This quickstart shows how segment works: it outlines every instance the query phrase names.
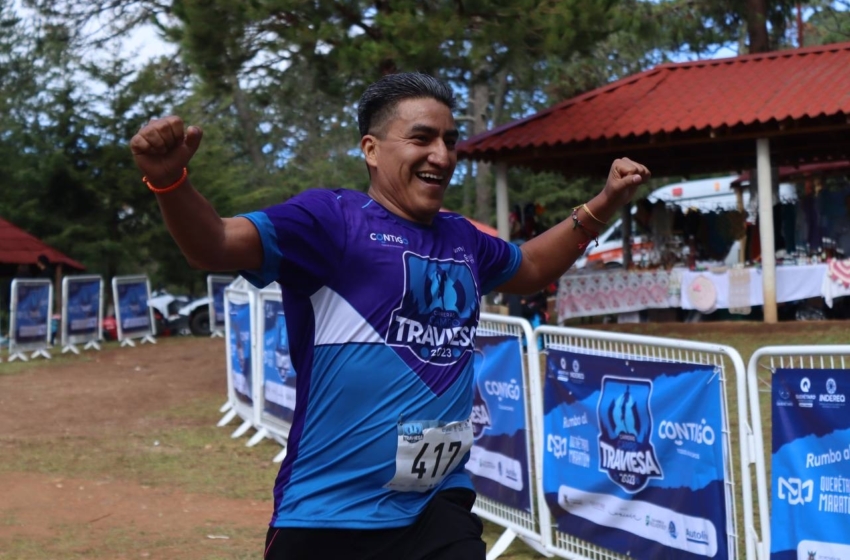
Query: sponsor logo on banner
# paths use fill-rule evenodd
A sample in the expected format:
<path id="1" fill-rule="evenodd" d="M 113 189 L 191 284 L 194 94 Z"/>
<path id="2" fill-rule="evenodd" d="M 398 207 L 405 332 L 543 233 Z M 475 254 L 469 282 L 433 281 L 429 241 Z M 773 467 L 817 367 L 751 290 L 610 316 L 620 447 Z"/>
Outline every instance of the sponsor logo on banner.
<path id="1" fill-rule="evenodd" d="M 548 433 L 546 447 L 548 452 L 555 456 L 558 459 L 566 456 L 568 452 L 568 438 Z"/>
<path id="2" fill-rule="evenodd" d="M 400 306 L 392 312 L 386 340 L 387 345 L 397 348 L 407 348 L 420 362 L 443 366 L 455 364 L 465 353 L 473 351 L 477 319 L 479 311 L 478 292 L 473 274 L 467 263 L 455 260 L 440 260 L 424 257 L 408 252 L 403 255 L 405 270 L 405 290 Z"/>
<path id="3" fill-rule="evenodd" d="M 815 394 L 810 394 L 811 382 L 808 377 L 803 377 L 800 382 L 800 389 L 801 393 L 797 393 L 795 396 L 799 406 L 805 408 L 812 408 L 817 397 Z"/>
<path id="4" fill-rule="evenodd" d="M 521 388 L 514 378 L 509 381 L 511 382 L 507 382 L 492 380 L 488 380 L 484 382 L 484 387 L 487 394 L 497 397 L 498 401 L 508 400 L 519 401 L 521 397 Z"/>
<path id="5" fill-rule="evenodd" d="M 844 393 L 837 393 L 838 388 L 837 383 L 833 377 L 826 380 L 826 393 L 822 393 L 818 395 L 818 401 L 821 407 L 826 408 L 840 408 L 844 406 L 846 398 Z"/>
<path id="6" fill-rule="evenodd" d="M 492 427 L 492 422 L 489 408 L 485 399 L 483 399 L 477 383 L 474 386 L 474 391 L 473 404 L 470 418 L 473 431 L 473 439 L 478 440 L 484 433 Z"/>
<path id="7" fill-rule="evenodd" d="M 580 384 L 584 382 L 585 378 L 585 374 L 581 370 L 579 359 L 573 359 L 570 364 L 565 357 L 561 357 L 559 363 L 560 367 L 557 372 L 557 377 L 559 381 L 569 381 Z"/>
<path id="8" fill-rule="evenodd" d="M 702 517 L 689 516 L 660 505 L 643 501 L 635 497 L 621 498 L 609 493 L 602 494 L 589 492 L 564 485 L 558 487 L 558 504 L 564 511 L 592 522 L 598 525 L 624 531 L 662 545 L 667 548 L 685 551 L 691 554 L 711 558 L 718 557 L 719 540 L 716 527 L 710 520 Z M 663 553 L 638 554 L 633 550 L 627 556 L 638 558 L 675 558 L 679 557 L 672 549 Z"/>
<path id="9" fill-rule="evenodd" d="M 786 479 L 779 476 L 777 495 L 778 499 L 786 501 L 791 505 L 800 505 L 811 502 L 813 498 L 813 489 L 814 485 L 812 480 L 808 480 L 804 482 L 798 478 L 792 478 Z"/>
<path id="10" fill-rule="evenodd" d="M 792 387 L 790 387 L 786 379 L 779 377 L 774 377 L 772 381 L 774 385 L 773 392 L 773 399 L 775 406 L 782 407 L 793 407 L 796 401 L 794 397 L 796 390 Z"/>
<path id="11" fill-rule="evenodd" d="M 706 530 L 692 530 L 686 527 L 685 532 L 685 537 L 687 541 L 697 544 L 706 545 L 706 547 L 709 543 L 709 536 Z"/>
<path id="12" fill-rule="evenodd" d="M 647 514 L 645 520 L 645 525 L 657 529 L 662 530 L 662 531 L 667 529 L 667 525 L 663 520 L 656 518 L 652 517 L 651 515 Z"/>
<path id="13" fill-rule="evenodd" d="M 698 451 L 699 446 L 712 446 L 716 440 L 716 436 L 712 427 L 706 423 L 706 419 L 702 419 L 701 422 L 677 422 L 665 420 L 660 422 L 657 434 L 660 439 L 672 440 L 677 447 L 677 452 L 682 455 L 695 459 L 700 459 L 700 455 Z"/>
<path id="14" fill-rule="evenodd" d="M 838 543 L 806 540 L 801 540 L 797 546 L 797 558 L 804 560 L 847 560 L 850 556 L 850 546 Z"/>
<path id="15" fill-rule="evenodd" d="M 663 473 L 652 440 L 652 416 L 650 406 L 650 397 L 652 389 L 652 382 L 647 380 L 606 376 L 602 381 L 602 388 L 598 406 L 599 438 L 599 470 L 606 473 L 613 482 L 629 493 L 635 493 L 644 488 L 652 478 L 663 478 Z"/>

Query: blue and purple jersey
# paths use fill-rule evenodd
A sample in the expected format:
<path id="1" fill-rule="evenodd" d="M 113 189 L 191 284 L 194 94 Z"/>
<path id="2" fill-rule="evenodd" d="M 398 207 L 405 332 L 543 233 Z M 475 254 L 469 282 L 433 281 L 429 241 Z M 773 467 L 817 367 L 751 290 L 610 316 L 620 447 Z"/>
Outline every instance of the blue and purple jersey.
<path id="1" fill-rule="evenodd" d="M 464 449 L 445 434 L 463 431 L 472 406 L 474 340 L 482 296 L 512 277 L 520 266 L 521 254 L 516 246 L 482 233 L 458 214 L 440 213 L 430 226 L 413 223 L 392 214 L 362 192 L 318 189 L 305 192 L 280 205 L 245 215 L 258 228 L 264 248 L 263 269 L 241 273 L 259 288 L 275 281 L 281 284 L 293 369 L 297 371 L 296 406 L 286 454 L 275 484 L 272 527 L 376 529 L 411 525 L 435 491 L 451 487 L 472 487 L 464 468 L 468 453 L 455 454 Z M 430 480 L 436 485 L 412 490 L 418 480 Z"/>

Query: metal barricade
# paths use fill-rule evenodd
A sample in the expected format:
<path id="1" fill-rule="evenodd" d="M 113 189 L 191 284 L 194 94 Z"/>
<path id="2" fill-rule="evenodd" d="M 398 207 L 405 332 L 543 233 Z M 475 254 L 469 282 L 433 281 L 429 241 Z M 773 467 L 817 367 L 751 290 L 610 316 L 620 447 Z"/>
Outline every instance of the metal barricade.
<path id="1" fill-rule="evenodd" d="M 530 397 L 539 391 L 540 374 L 539 367 L 539 355 L 530 323 L 524 319 L 495 314 L 482 313 L 477 333 L 477 337 L 503 335 L 518 338 L 517 351 L 523 354 L 523 346 L 526 350 L 521 360 L 524 392 L 522 398 L 525 405 L 525 424 L 527 432 L 526 460 L 529 484 L 525 491 L 531 504 L 530 511 L 516 508 L 479 494 L 474 510 L 479 516 L 505 528 L 505 531 L 489 551 L 487 556 L 488 560 L 493 560 L 503 553 L 517 536 L 531 547 L 544 554 L 538 510 L 540 503 L 537 492 L 540 487 L 536 478 L 539 471 L 535 458 L 532 424 L 533 420 L 540 417 L 540 402 Z"/>
<path id="2" fill-rule="evenodd" d="M 752 516 L 752 492 L 750 479 L 746 472 L 750 445 L 750 429 L 745 421 L 738 421 L 738 442 L 742 473 L 739 497 L 737 491 L 732 460 L 733 446 L 727 395 L 727 379 L 734 372 L 737 392 L 738 418 L 746 419 L 747 404 L 745 371 L 743 361 L 736 350 L 727 346 L 682 340 L 580 329 L 543 326 L 534 330 L 545 357 L 555 350 L 590 356 L 650 362 L 709 365 L 720 378 L 724 494 L 726 527 L 718 528 L 725 535 L 729 558 L 741 558 L 737 514 L 737 500 L 741 498 L 746 520 Z M 622 559 L 630 557 L 558 530 L 552 519 L 552 513 L 545 501 L 545 493 L 542 482 L 544 473 L 538 472 L 540 504 L 540 522 L 543 529 L 543 544 L 545 549 L 560 557 L 578 560 L 589 559 L 599 560 Z M 543 444 L 545 440 L 543 417 L 536 417 L 533 425 L 534 433 L 536 464 L 543 467 Z M 537 382 L 532 400 L 543 404 L 542 382 Z M 746 559 L 755 558 L 755 543 L 746 539 Z"/>
<path id="3" fill-rule="evenodd" d="M 769 346 L 758 349 L 750 358 L 747 369 L 747 379 L 750 411 L 753 430 L 752 445 L 752 463 L 755 467 L 758 502 L 759 525 L 756 526 L 753 510 L 747 511 L 745 520 L 748 538 L 748 542 L 752 540 L 757 548 L 759 560 L 770 559 L 771 540 L 770 518 L 771 504 L 768 491 L 767 464 L 763 438 L 760 394 L 772 391 L 770 379 L 776 369 L 850 369 L 850 345 L 801 345 L 799 346 Z M 767 373 L 767 381 L 758 375 Z M 743 475 L 749 478 L 749 469 Z"/>

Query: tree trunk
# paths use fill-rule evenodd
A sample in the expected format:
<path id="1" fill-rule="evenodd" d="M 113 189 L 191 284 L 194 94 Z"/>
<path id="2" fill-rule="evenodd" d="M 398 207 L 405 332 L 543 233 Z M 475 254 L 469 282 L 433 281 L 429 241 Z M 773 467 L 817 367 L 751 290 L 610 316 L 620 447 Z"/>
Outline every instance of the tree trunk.
<path id="1" fill-rule="evenodd" d="M 475 187 L 476 199 L 474 219 L 484 223 L 490 223 L 492 218 L 493 194 L 493 183 L 490 163 L 476 162 Z M 478 83 L 472 86 L 472 107 L 473 113 L 472 134 L 477 135 L 487 130 L 488 126 L 487 112 L 489 97 L 489 86 L 485 83 Z"/>
<path id="2" fill-rule="evenodd" d="M 769 52 L 770 48 L 767 26 L 767 0 L 747 0 L 747 24 L 749 40 L 749 50 L 750 54 Z"/>
<path id="3" fill-rule="evenodd" d="M 233 76 L 231 85 L 234 104 L 239 122 L 243 130 L 245 145 L 256 171 L 264 170 L 266 165 L 256 134 L 256 125 L 250 108 L 244 92 L 241 87 L 236 76 Z"/>

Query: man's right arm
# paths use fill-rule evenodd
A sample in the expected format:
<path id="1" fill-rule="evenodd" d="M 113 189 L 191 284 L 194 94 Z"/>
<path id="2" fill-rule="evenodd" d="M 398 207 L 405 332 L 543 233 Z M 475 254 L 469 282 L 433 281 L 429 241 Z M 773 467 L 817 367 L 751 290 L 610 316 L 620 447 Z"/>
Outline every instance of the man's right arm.
<path id="1" fill-rule="evenodd" d="M 188 178 L 186 183 L 174 191 L 156 195 L 166 226 L 190 265 L 195 268 L 212 271 L 255 270 L 262 268 L 263 260 L 263 250 L 260 236 L 254 224 L 245 217 L 221 218 L 210 203 L 190 184 Z"/>
<path id="2" fill-rule="evenodd" d="M 191 266 L 201 269 L 213 271 L 245 270 L 260 269 L 263 263 L 263 250 L 260 236 L 253 224 L 246 218 L 221 218 L 213 207 L 193 186 L 188 178 L 174 190 L 156 195 L 166 226 Z M 136 163 L 148 182 L 155 187 L 163 188 L 174 183 L 182 176 L 183 170 L 200 145 L 202 133 L 198 127 L 190 127 L 184 130 L 184 123 L 179 117 L 172 116 L 150 121 L 131 139 L 130 146 Z"/>

